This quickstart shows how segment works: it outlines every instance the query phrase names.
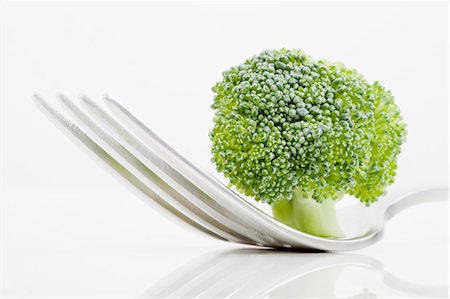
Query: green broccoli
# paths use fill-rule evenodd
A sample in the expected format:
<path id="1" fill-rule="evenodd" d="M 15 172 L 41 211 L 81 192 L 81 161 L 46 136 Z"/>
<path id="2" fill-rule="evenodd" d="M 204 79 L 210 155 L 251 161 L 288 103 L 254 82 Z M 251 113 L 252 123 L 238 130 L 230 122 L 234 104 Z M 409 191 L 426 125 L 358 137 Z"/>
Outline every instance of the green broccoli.
<path id="1" fill-rule="evenodd" d="M 265 51 L 224 72 L 222 81 L 215 84 L 212 90 L 215 94 L 212 107 L 215 111 L 214 126 L 211 133 L 213 161 L 220 172 L 229 179 L 230 185 L 247 195 L 271 205 L 274 217 L 287 225 L 314 235 L 326 237 L 343 237 L 342 232 L 336 220 L 335 202 L 347 194 L 353 195 L 368 206 L 386 193 L 386 189 L 394 180 L 400 146 L 406 141 L 406 128 L 392 94 L 377 82 L 370 84 L 357 72 L 339 63 L 334 63 L 323 60 L 315 60 L 301 51 L 282 49 L 278 51 Z"/>

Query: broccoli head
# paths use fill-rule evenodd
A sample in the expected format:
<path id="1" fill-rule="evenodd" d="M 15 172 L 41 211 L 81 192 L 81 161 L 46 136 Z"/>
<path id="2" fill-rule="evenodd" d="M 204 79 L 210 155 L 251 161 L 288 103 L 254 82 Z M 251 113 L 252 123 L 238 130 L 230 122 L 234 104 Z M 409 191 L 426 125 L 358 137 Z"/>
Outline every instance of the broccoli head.
<path id="1" fill-rule="evenodd" d="M 212 107 L 215 111 L 214 126 L 211 133 L 213 161 L 218 168 L 240 192 L 271 205 L 275 218 L 293 227 L 312 234 L 329 237 L 341 237 L 342 233 L 336 221 L 334 202 L 347 194 L 351 194 L 367 205 L 377 200 L 393 182 L 397 166 L 397 157 L 406 138 L 406 128 L 392 94 L 377 82 L 370 84 L 361 75 L 339 63 L 334 63 L 323 60 L 315 60 L 301 51 L 282 49 L 278 51 L 265 51 L 224 72 L 222 81 L 217 83 L 213 88 L 215 95 Z"/>

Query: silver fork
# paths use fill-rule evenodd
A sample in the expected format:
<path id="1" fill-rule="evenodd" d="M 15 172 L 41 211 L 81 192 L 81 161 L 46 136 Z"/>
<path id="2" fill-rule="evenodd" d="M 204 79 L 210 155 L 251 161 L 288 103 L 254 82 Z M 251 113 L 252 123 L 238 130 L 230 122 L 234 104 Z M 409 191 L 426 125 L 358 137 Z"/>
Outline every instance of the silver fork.
<path id="1" fill-rule="evenodd" d="M 341 251 L 355 250 L 371 245 L 382 237 L 385 222 L 399 212 L 413 205 L 427 201 L 447 198 L 448 187 L 440 187 L 419 191 L 400 198 L 390 204 L 368 209 L 359 204 L 347 209 L 345 214 L 360 215 L 359 231 L 340 239 L 318 237 L 301 232 L 283 224 L 250 204 L 210 174 L 204 171 L 176 151 L 122 106 L 111 98 L 105 97 L 106 104 L 113 116 L 83 94 L 80 99 L 85 111 L 81 109 L 62 93 L 56 96 L 77 124 L 65 117 L 36 93 L 33 98 L 41 111 L 61 129 L 107 165 L 114 169 L 113 173 L 133 187 L 141 198 L 159 208 L 175 219 L 217 239 L 239 243 L 283 249 Z"/>

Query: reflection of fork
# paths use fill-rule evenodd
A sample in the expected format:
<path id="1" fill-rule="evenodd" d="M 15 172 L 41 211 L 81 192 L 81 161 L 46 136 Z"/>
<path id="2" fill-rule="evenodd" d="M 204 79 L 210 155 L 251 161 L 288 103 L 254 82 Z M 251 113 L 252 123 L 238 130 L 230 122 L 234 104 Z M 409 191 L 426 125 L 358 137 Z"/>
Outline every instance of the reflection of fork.
<path id="1" fill-rule="evenodd" d="M 35 94 L 34 99 L 43 112 L 61 128 L 111 167 L 126 181 L 135 187 L 147 202 L 152 202 L 185 223 L 209 235 L 219 239 L 233 242 L 278 248 L 331 250 L 351 250 L 366 247 L 381 238 L 384 224 L 392 215 L 416 203 L 437 199 L 446 198 L 447 188 L 433 189 L 411 194 L 372 214 L 377 217 L 372 217 L 366 229 L 357 235 L 340 239 L 322 238 L 298 231 L 279 222 L 248 203 L 209 174 L 199 168 L 178 153 L 123 107 L 112 99 L 105 98 L 106 103 L 118 120 L 106 112 L 86 96 L 80 98 L 90 116 L 85 113 L 66 97 L 62 95 L 57 96 L 64 107 L 74 118 L 83 130 L 63 116 L 40 97 Z"/>
<path id="2" fill-rule="evenodd" d="M 337 254 L 323 253 L 297 254 L 268 250 L 239 249 L 223 252 L 206 254 L 179 268 L 155 284 L 143 294 L 141 298 L 284 298 L 338 298 L 336 292 L 339 277 L 344 277 L 343 271 L 365 275 L 382 274 L 382 279 L 375 281 L 367 281 L 368 285 L 356 285 L 359 294 L 346 294 L 345 298 L 377 298 L 376 294 L 382 296 L 384 292 L 400 294 L 407 296 L 441 297 L 447 294 L 447 286 L 431 286 L 419 285 L 402 280 L 385 271 L 381 262 L 371 257 L 357 254 Z"/>

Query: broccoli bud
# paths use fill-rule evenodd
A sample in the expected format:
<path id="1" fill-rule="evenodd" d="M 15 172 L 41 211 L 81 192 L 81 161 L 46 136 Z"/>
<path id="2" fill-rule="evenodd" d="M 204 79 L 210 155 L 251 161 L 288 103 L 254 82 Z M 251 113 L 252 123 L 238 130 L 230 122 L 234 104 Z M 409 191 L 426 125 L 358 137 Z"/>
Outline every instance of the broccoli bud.
<path id="1" fill-rule="evenodd" d="M 313 59 L 301 51 L 282 49 L 278 51 L 265 51 L 224 72 L 222 81 L 217 83 L 213 88 L 215 95 L 212 107 L 215 111 L 214 126 L 211 133 L 213 161 L 218 168 L 240 192 L 271 205 L 274 217 L 293 227 L 312 234 L 329 237 L 343 236 L 335 219 L 334 202 L 345 194 L 351 194 L 367 205 L 377 200 L 393 182 L 397 166 L 397 157 L 406 138 L 406 128 L 392 95 L 377 82 L 370 84 L 357 72 L 337 63 Z"/>

